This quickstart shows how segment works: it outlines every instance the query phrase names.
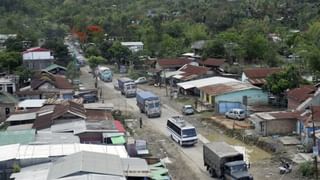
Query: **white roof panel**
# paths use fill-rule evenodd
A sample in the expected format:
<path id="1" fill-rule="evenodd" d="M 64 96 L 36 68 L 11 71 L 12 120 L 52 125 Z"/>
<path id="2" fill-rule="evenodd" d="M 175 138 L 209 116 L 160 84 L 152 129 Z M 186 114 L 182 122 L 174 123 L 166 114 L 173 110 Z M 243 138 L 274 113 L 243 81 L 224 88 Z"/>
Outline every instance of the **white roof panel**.
<path id="1" fill-rule="evenodd" d="M 107 153 L 120 156 L 122 158 L 129 158 L 128 154 L 124 146 L 120 145 L 114 146 L 110 145 L 105 145 L 83 144 L 75 143 L 73 144 L 45 144 L 37 145 L 22 145 L 18 144 L 1 146 L 0 149 L 0 161 L 4 161 L 12 159 L 18 159 L 39 158 L 48 157 L 63 156 L 75 153 L 81 151 L 98 152 L 103 153 Z"/>
<path id="2" fill-rule="evenodd" d="M 0 161 L 4 161 L 12 159 L 15 159 L 17 155 L 19 148 L 19 144 L 10 144 L 12 145 L 8 145 L 0 146 Z"/>
<path id="3" fill-rule="evenodd" d="M 121 45 L 126 46 L 143 46 L 143 42 L 121 42 Z"/>
<path id="4" fill-rule="evenodd" d="M 46 101 L 46 99 L 29 99 L 19 102 L 18 107 L 21 108 L 38 108 L 43 106 Z"/>
<path id="5" fill-rule="evenodd" d="M 183 89 L 198 88 L 211 85 L 220 84 L 230 82 L 240 82 L 240 81 L 235 79 L 222 77 L 216 77 L 218 76 L 214 77 L 213 77 L 196 80 L 190 81 L 176 84 Z"/>
<path id="6" fill-rule="evenodd" d="M 6 121 L 8 122 L 13 121 L 20 121 L 29 120 L 36 119 L 36 113 L 34 112 L 30 113 L 16 114 L 12 114 Z"/>

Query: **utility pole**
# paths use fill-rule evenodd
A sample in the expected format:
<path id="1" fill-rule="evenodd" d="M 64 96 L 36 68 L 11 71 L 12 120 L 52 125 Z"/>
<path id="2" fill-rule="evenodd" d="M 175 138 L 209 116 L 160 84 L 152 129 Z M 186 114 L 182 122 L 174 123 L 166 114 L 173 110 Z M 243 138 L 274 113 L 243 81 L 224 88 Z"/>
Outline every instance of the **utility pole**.
<path id="1" fill-rule="evenodd" d="M 166 69 L 164 69 L 164 76 L 165 86 L 166 92 L 166 96 L 168 96 L 168 92 L 166 78 Z"/>
<path id="2" fill-rule="evenodd" d="M 315 132 L 314 116 L 313 107 L 312 105 L 311 107 L 311 115 L 312 119 L 313 133 L 313 147 L 317 147 Z M 315 174 L 315 179 L 318 180 L 318 166 L 317 159 L 318 153 L 319 152 L 315 153 L 314 154 L 314 158 Z M 318 151 L 318 149 L 319 148 L 314 148 L 313 152 L 316 149 Z"/>

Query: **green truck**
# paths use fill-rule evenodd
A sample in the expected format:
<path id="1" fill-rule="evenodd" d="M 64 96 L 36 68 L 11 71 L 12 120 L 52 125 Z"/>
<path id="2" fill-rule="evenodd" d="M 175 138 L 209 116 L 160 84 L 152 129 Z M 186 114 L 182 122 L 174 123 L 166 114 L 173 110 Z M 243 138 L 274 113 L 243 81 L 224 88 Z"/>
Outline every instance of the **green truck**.
<path id="1" fill-rule="evenodd" d="M 248 166 L 244 160 L 243 154 L 237 151 L 230 145 L 224 142 L 212 142 L 204 144 L 203 149 L 203 155 L 204 165 L 211 176 L 221 178 L 228 180 L 253 180 L 253 177 L 249 174 L 248 170 Z"/>

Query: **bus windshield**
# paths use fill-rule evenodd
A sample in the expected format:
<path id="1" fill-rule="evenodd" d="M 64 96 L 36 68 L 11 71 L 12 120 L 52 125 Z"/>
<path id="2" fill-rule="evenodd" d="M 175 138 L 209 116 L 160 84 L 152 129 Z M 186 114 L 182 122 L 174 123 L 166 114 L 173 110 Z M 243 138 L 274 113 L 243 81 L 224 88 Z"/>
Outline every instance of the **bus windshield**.
<path id="1" fill-rule="evenodd" d="M 182 130 L 182 133 L 183 137 L 193 137 L 197 136 L 196 131 L 193 127 L 192 129 L 188 129 Z"/>

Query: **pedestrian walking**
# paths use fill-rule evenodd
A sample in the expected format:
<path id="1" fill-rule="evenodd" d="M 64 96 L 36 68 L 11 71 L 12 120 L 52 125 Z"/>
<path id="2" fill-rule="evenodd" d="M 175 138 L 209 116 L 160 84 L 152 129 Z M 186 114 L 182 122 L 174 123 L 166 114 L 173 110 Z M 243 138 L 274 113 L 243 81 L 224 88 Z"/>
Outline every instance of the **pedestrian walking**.
<path id="1" fill-rule="evenodd" d="M 143 122 L 142 123 L 142 119 L 141 116 L 139 120 L 140 128 L 142 128 Z"/>

